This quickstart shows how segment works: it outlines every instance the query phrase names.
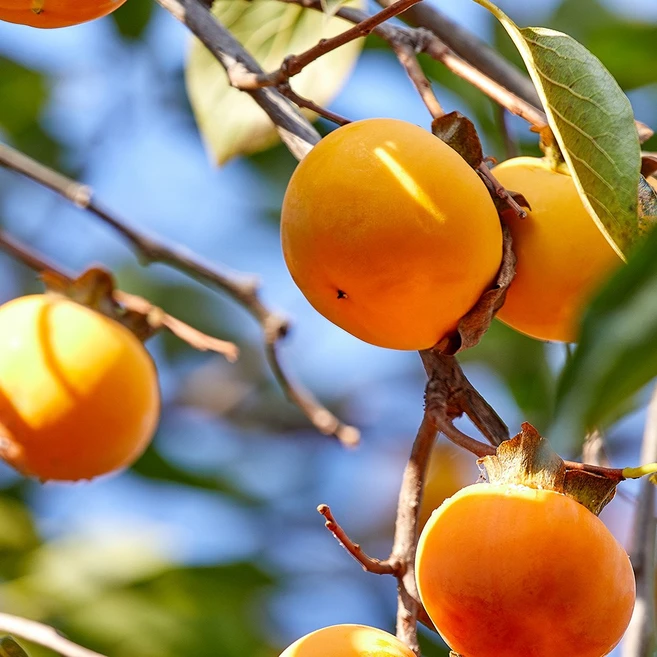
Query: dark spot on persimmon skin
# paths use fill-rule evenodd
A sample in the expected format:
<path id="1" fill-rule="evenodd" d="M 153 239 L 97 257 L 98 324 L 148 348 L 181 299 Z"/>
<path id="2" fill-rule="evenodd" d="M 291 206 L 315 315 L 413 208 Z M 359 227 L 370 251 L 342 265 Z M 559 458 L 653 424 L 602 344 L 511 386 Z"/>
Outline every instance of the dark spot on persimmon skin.
<path id="1" fill-rule="evenodd" d="M 338 289 L 337 292 L 337 299 L 348 299 L 348 297 L 347 293 L 342 290 Z"/>

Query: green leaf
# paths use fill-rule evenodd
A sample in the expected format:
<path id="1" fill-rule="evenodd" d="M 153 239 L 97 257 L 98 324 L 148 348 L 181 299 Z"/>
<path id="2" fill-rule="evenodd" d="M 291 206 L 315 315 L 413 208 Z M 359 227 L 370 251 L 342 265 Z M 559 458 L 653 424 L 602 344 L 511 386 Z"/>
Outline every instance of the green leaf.
<path id="1" fill-rule="evenodd" d="M 247 94 L 231 87 L 223 68 L 199 41 L 195 39 L 187 62 L 186 79 L 188 94 L 201 133 L 211 155 L 221 165 L 236 156 L 254 153 L 268 148 L 277 142 L 278 136 L 268 116 Z M 328 17 L 316 11 L 269 0 L 216 0 L 212 12 L 233 34 L 257 60 L 265 72 L 277 69 L 288 55 L 300 53 L 317 44 L 320 39 L 334 36 L 349 28 L 350 24 L 339 18 Z M 356 61 L 363 44 L 363 39 L 358 39 L 318 59 L 291 80 L 292 88 L 300 95 L 311 99 L 319 105 L 328 105 L 339 91 Z M 353 0 L 348 3 L 360 8 L 364 3 L 360 0 Z M 315 115 L 304 111 L 309 118 Z"/>
<path id="2" fill-rule="evenodd" d="M 132 0 L 128 1 L 110 15 L 115 24 L 121 36 L 129 40 L 136 40 L 141 38 L 147 27 L 153 14 L 154 3 L 149 0 Z"/>
<path id="3" fill-rule="evenodd" d="M 28 655 L 19 644 L 10 637 L 7 636 L 0 639 L 0 657 L 28 657 Z"/>
<path id="4" fill-rule="evenodd" d="M 657 374 L 657 350 L 654 344 L 657 327 L 657 231 L 652 230 L 643 245 L 632 254 L 626 266 L 619 269 L 593 301 L 583 321 L 580 340 L 571 360 L 566 364 L 558 385 L 556 422 L 553 435 L 582 438 L 587 429 L 594 427 L 604 428 L 618 417 L 619 411 L 627 409 L 633 396 Z M 657 207 L 657 194 L 653 193 L 652 203 Z"/>
<path id="5" fill-rule="evenodd" d="M 618 254 L 623 258 L 641 235 L 637 214 L 637 190 L 639 182 L 640 146 L 631 105 L 621 88 L 599 60 L 582 45 L 564 33 L 544 28 L 519 28 L 500 10 L 488 0 L 474 0 L 494 14 L 508 32 L 523 58 L 545 108 L 549 123 L 587 209 Z"/>

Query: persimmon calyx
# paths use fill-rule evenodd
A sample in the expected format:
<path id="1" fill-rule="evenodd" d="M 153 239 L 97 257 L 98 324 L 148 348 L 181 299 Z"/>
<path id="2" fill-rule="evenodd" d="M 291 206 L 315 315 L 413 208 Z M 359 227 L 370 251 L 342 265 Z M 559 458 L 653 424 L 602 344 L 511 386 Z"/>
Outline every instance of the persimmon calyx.
<path id="1" fill-rule="evenodd" d="M 110 272 L 100 267 L 91 267 L 73 280 L 54 271 L 47 270 L 41 273 L 41 278 L 49 294 L 59 295 L 92 309 L 122 324 L 142 341 L 146 340 L 154 334 L 155 330 L 149 321 L 148 316 L 125 308 L 113 297 L 116 287 L 115 279 Z"/>
<path id="2" fill-rule="evenodd" d="M 529 423 L 523 423 L 519 434 L 498 446 L 496 455 L 487 456 L 480 460 L 485 468 L 490 482 L 496 484 L 512 484 L 526 486 L 532 488 L 552 490 L 566 495 L 583 505 L 597 515 L 614 497 L 616 486 L 624 477 L 619 471 L 599 472 L 591 472 L 570 467 L 552 448 L 548 441 Z"/>

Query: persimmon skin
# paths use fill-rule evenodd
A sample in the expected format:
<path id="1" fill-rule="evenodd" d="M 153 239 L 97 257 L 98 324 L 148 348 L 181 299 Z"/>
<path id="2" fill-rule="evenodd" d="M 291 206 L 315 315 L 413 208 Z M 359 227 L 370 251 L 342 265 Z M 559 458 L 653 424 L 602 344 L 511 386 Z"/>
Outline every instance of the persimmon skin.
<path id="1" fill-rule="evenodd" d="M 291 276 L 314 308 L 335 324 L 368 343 L 389 348 L 406 350 L 430 348 L 455 329 L 458 323 L 493 282 L 503 257 L 500 220 L 484 183 L 459 154 L 429 132 L 407 122 L 390 119 L 369 119 L 342 126 L 322 139 L 300 163 L 290 179 L 282 207 L 281 230 L 283 253 Z"/>
<path id="2" fill-rule="evenodd" d="M 74 481 L 92 478 L 130 465 L 147 447 L 157 427 L 160 403 L 157 375 L 153 361 L 139 340 L 125 327 L 113 320 L 73 301 L 51 295 L 34 295 L 15 299 L 0 307 L 0 456 L 20 472 L 46 480 Z"/>
<path id="3" fill-rule="evenodd" d="M 571 342 L 576 340 L 581 315 L 594 292 L 622 262 L 588 213 L 578 194 L 571 176 L 565 172 L 552 170 L 547 160 L 529 157 L 519 157 L 505 161 L 493 168 L 493 173 L 500 183 L 508 189 L 523 194 L 532 208 L 525 219 L 511 218 L 507 220 L 513 240 L 513 249 L 517 257 L 516 274 L 508 290 L 504 305 L 497 315 L 500 320 L 522 333 L 541 340 Z"/>
<path id="4" fill-rule="evenodd" d="M 382 630 L 372 627 L 360 625 L 344 624 L 325 627 L 302 637 L 287 648 L 279 657 L 415 657 L 413 652 L 396 637 Z"/>
<path id="5" fill-rule="evenodd" d="M 55 28 L 66 27 L 79 24 L 102 17 L 112 12 L 122 5 L 127 0 L 0 0 L 0 20 L 40 28 Z"/>
<path id="6" fill-rule="evenodd" d="M 566 654 L 581 657 L 601 657 L 608 654 L 620 640 L 630 621 L 635 599 L 635 581 L 628 556 L 600 519 L 579 503 L 559 493 L 514 485 L 475 484 L 461 490 L 435 511 L 421 534 L 416 561 L 416 576 L 422 602 L 439 632 L 454 651 L 467 657 L 561 657 Z"/>

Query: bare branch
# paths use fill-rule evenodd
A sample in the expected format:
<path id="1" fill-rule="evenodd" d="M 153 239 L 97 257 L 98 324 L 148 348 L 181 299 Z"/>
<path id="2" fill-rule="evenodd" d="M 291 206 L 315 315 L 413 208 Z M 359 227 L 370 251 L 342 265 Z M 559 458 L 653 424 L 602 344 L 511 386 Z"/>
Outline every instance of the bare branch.
<path id="1" fill-rule="evenodd" d="M 112 297 L 123 308 L 146 318 L 148 334 L 141 338 L 149 337 L 161 328 L 165 328 L 197 350 L 206 351 L 210 350 L 223 355 L 231 362 L 235 361 L 239 354 L 239 349 L 232 343 L 209 336 L 165 312 L 141 297 L 117 290 L 113 290 Z M 76 277 L 72 272 L 51 261 L 0 230 L 0 248 L 30 268 L 42 274 L 53 275 L 67 286 L 74 285 Z"/>
<path id="2" fill-rule="evenodd" d="M 420 652 L 417 636 L 417 622 L 422 609 L 415 577 L 415 560 L 418 538 L 418 522 L 428 462 L 437 432 L 437 427 L 430 415 L 425 412 L 414 443 L 409 460 L 404 472 L 399 498 L 395 528 L 395 536 L 390 560 L 398 564 L 398 587 L 397 637 L 405 643 L 419 656 Z"/>
<path id="3" fill-rule="evenodd" d="M 407 10 L 411 6 L 417 3 L 421 0 L 396 0 L 388 6 L 373 16 L 368 16 L 346 31 L 331 38 L 323 39 L 317 44 L 303 53 L 287 57 L 280 68 L 270 73 L 258 75 L 244 75 L 241 79 L 235 78 L 235 86 L 243 90 L 252 90 L 269 86 L 277 86 L 288 82 L 290 78 L 300 73 L 304 68 L 324 55 L 358 38 L 364 37 L 371 33 L 376 27 L 385 21 Z"/>
<path id="4" fill-rule="evenodd" d="M 231 83 L 245 74 L 263 75 L 263 72 L 254 58 L 245 50 L 232 34 L 213 17 L 206 4 L 200 0 L 156 0 L 160 5 L 188 27 L 224 67 Z M 247 91 L 272 120 L 283 141 L 294 156 L 300 161 L 320 138 L 316 130 L 280 92 L 273 88 L 253 89 Z"/>
<path id="5" fill-rule="evenodd" d="M 293 91 L 289 83 L 285 83 L 278 86 L 279 91 L 288 98 L 294 102 L 297 106 L 306 108 L 331 121 L 341 126 L 350 123 L 350 119 L 346 118 L 318 105 L 312 100 L 304 98 Z"/>
<path id="6" fill-rule="evenodd" d="M 370 557 L 365 553 L 360 546 L 352 541 L 341 526 L 336 521 L 328 505 L 322 504 L 317 507 L 317 511 L 325 518 L 325 526 L 334 536 L 338 541 L 366 571 L 376 574 L 395 574 L 395 567 L 389 560 L 383 561 Z"/>
<path id="7" fill-rule="evenodd" d="M 49 649 L 65 657 L 105 657 L 104 655 L 78 645 L 59 634 L 54 628 L 38 622 L 0 612 L 0 630 Z"/>
<path id="8" fill-rule="evenodd" d="M 423 27 L 429 30 L 443 41 L 460 57 L 488 77 L 497 81 L 512 93 L 537 108 L 541 106 L 536 90 L 528 77 L 489 46 L 469 31 L 450 19 L 433 6 L 423 3 L 408 10 L 402 19 L 415 26 Z M 382 6 L 389 6 L 392 0 L 376 0 Z"/>
<path id="9" fill-rule="evenodd" d="M 186 249 L 169 245 L 153 236 L 143 233 L 106 209 L 94 200 L 91 188 L 70 179 L 48 168 L 6 145 L 0 143 L 0 165 L 22 174 L 36 182 L 49 188 L 61 196 L 94 215 L 120 234 L 146 262 L 160 262 L 178 270 L 206 285 L 220 290 L 230 296 L 247 310 L 261 324 L 268 361 L 275 377 L 288 398 L 300 408 L 319 431 L 327 435 L 333 435 L 346 446 L 352 446 L 359 441 L 359 433 L 357 429 L 340 421 L 301 386 L 293 384 L 281 364 L 277 352 L 277 342 L 288 333 L 288 321 L 266 307 L 260 299 L 256 285 L 245 277 L 231 277 L 212 264 L 205 261 Z M 40 265 L 34 266 L 24 259 L 28 266 L 38 270 Z M 49 263 L 46 268 L 57 269 Z M 23 254 L 29 261 L 29 254 Z"/>
<path id="10" fill-rule="evenodd" d="M 650 657 L 654 654 L 655 632 L 654 586 L 655 578 L 655 538 L 657 527 L 655 516 L 655 487 L 648 477 L 644 477 L 640 483 L 631 541 L 631 549 L 630 556 L 636 579 L 637 596 L 632 618 L 623 640 L 622 657 Z M 643 441 L 641 456 L 642 464 L 657 461 L 657 388 L 655 388 L 649 406 Z"/>
<path id="11" fill-rule="evenodd" d="M 418 61 L 414 48 L 407 40 L 397 39 L 390 44 L 398 59 L 415 87 L 434 120 L 444 114 L 443 110 L 433 90 L 431 83 L 424 73 Z"/>

